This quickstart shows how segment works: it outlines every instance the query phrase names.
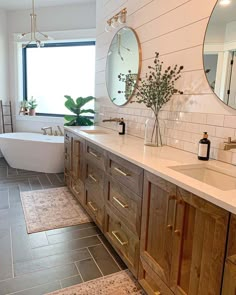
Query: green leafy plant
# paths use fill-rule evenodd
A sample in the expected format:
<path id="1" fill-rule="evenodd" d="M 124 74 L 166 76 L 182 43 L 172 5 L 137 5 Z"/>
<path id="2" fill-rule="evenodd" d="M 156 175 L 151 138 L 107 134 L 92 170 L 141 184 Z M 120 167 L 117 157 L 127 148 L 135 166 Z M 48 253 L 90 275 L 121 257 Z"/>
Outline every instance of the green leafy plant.
<path id="1" fill-rule="evenodd" d="M 159 58 L 159 53 L 155 52 L 154 65 L 148 66 L 149 72 L 145 74 L 145 78 L 139 78 L 138 84 L 136 77 L 128 70 L 128 74 L 121 73 L 118 77 L 119 81 L 126 83 L 126 88 L 134 89 L 134 94 L 136 98 L 135 102 L 139 103 L 143 103 L 154 112 L 154 122 L 146 121 L 145 128 L 145 139 L 146 145 L 158 146 L 162 146 L 162 141 L 159 122 L 158 117 L 159 112 L 162 106 L 170 100 L 173 94 L 182 94 L 182 91 L 178 90 L 175 86 L 175 82 L 181 77 L 181 71 L 183 70 L 183 66 L 174 65 L 173 67 L 169 66 L 164 70 L 163 63 Z M 127 96 L 127 90 L 123 91 Z M 122 91 L 118 91 L 118 93 L 122 93 Z"/>
<path id="2" fill-rule="evenodd" d="M 33 95 L 30 100 L 28 102 L 28 106 L 26 106 L 30 109 L 28 110 L 32 110 L 36 108 L 38 104 L 37 103 L 36 99 L 33 98 Z"/>
<path id="3" fill-rule="evenodd" d="M 121 73 L 118 77 L 120 81 L 125 82 L 129 86 L 135 88 L 136 103 L 143 103 L 154 112 L 155 116 L 157 116 L 160 109 L 166 103 L 171 99 L 172 95 L 177 93 L 182 94 L 182 91 L 175 88 L 175 83 L 181 76 L 180 74 L 184 67 L 175 65 L 174 67 L 168 66 L 164 71 L 163 66 L 163 62 L 160 61 L 159 57 L 159 53 L 155 52 L 154 65 L 152 66 L 148 66 L 149 72 L 147 72 L 144 79 L 140 78 L 138 84 L 136 79 L 131 75 L 131 70 L 127 76 L 127 74 Z M 118 92 L 121 93 L 121 91 Z"/>
<path id="4" fill-rule="evenodd" d="M 23 108 L 27 109 L 28 107 L 28 101 L 26 100 L 22 100 L 24 101 L 20 101 L 20 107 Z"/>
<path id="5" fill-rule="evenodd" d="M 64 117 L 67 122 L 63 125 L 68 126 L 89 126 L 93 125 L 93 121 L 83 115 L 88 113 L 93 114 L 95 113 L 93 109 L 82 109 L 82 107 L 92 100 L 96 98 L 92 96 L 84 97 L 86 98 L 80 97 L 79 97 L 75 100 L 70 96 L 66 95 L 64 96 L 66 99 L 65 104 L 66 108 L 70 110 L 71 112 L 75 114 L 76 115 L 65 115 Z"/>

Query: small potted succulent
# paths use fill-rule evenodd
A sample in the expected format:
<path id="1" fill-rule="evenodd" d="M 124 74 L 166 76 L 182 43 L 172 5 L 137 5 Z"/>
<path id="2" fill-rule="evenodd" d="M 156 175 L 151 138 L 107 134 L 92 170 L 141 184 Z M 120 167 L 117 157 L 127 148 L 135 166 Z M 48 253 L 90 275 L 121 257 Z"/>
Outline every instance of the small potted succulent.
<path id="1" fill-rule="evenodd" d="M 30 100 L 28 102 L 29 115 L 31 116 L 35 116 L 35 110 L 38 104 L 37 105 L 36 99 L 33 98 L 33 95 Z"/>
<path id="2" fill-rule="evenodd" d="M 19 114 L 23 113 L 21 114 L 25 115 L 28 115 L 28 101 L 26 100 L 22 100 L 20 103 L 20 109 Z"/>

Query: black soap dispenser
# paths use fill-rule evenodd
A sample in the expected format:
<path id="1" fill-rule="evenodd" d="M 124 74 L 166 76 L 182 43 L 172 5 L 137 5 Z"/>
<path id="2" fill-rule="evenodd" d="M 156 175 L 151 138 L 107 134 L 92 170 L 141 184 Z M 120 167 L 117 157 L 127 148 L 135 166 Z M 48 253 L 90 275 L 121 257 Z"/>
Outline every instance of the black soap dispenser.
<path id="1" fill-rule="evenodd" d="M 198 159 L 201 160 L 205 160 L 205 161 L 209 160 L 210 148 L 210 139 L 209 141 L 207 132 L 204 132 L 203 134 L 203 138 L 199 141 L 198 150 Z"/>
<path id="2" fill-rule="evenodd" d="M 125 133 L 125 123 L 123 118 L 121 118 L 121 119 L 118 126 L 119 134 L 120 135 L 124 135 Z"/>

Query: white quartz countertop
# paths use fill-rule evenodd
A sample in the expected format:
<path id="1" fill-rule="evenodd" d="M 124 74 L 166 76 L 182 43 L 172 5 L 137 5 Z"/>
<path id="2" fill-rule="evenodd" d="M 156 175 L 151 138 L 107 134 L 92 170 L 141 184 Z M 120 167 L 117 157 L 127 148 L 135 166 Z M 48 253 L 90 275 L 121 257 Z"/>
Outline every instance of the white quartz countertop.
<path id="1" fill-rule="evenodd" d="M 184 189 L 193 193 L 202 198 L 211 202 L 216 205 L 236 214 L 236 189 L 232 190 L 222 190 L 183 174 L 170 168 L 173 166 L 197 164 L 201 164 L 206 161 L 201 161 L 197 159 L 197 155 L 167 146 L 159 147 L 150 147 L 144 145 L 144 140 L 130 135 L 119 135 L 118 132 L 98 126 L 84 127 L 73 126 L 71 127 L 65 127 L 65 129 L 83 138 L 88 141 L 93 143 L 127 160 L 164 179 L 171 182 Z M 236 175 L 236 166 L 235 166 L 214 160 L 209 160 L 210 165 L 224 169 L 229 174 Z M 101 130 L 105 133 L 95 133 L 95 134 L 83 132 L 83 130 Z"/>

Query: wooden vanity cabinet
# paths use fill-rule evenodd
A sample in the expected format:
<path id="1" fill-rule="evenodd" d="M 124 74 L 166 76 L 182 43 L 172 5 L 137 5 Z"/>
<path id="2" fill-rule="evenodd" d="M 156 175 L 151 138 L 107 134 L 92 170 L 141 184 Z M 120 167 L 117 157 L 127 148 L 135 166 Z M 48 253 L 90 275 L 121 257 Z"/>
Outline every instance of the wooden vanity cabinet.
<path id="1" fill-rule="evenodd" d="M 231 214 L 229 230 L 227 251 L 225 264 L 224 275 L 223 285 L 222 290 L 222 295 L 235 295 L 236 293 L 236 215 L 232 214 Z"/>
<path id="2" fill-rule="evenodd" d="M 140 253 L 140 264 L 139 279 L 141 284 L 149 294 L 170 294 L 165 290 L 167 286 L 170 292 L 177 295 L 220 295 L 227 235 L 229 214 L 228 212 L 160 178 L 147 172 L 144 178 L 144 190 L 142 214 L 141 242 Z"/>
<path id="3" fill-rule="evenodd" d="M 78 137 L 72 133 L 66 131 L 64 140 L 65 146 L 65 171 L 64 169 L 65 182 L 70 189 L 74 195 L 80 202 L 82 204 L 84 204 L 84 182 L 85 178 L 84 159 L 84 154 L 85 142 L 82 138 Z"/>
<path id="4" fill-rule="evenodd" d="M 104 227 L 105 210 L 104 191 L 104 185 L 105 155 L 105 151 L 97 146 L 89 142 L 86 142 L 85 161 L 85 208 L 89 214 L 101 230 L 103 231 Z"/>
<path id="5" fill-rule="evenodd" d="M 142 193 L 143 173 L 143 169 L 111 153 L 107 153 L 106 162 L 106 173 L 104 190 L 105 202 L 105 227 L 104 231 L 105 235 L 134 275 L 137 277 L 138 273 L 139 259 L 140 235 L 141 219 Z"/>

